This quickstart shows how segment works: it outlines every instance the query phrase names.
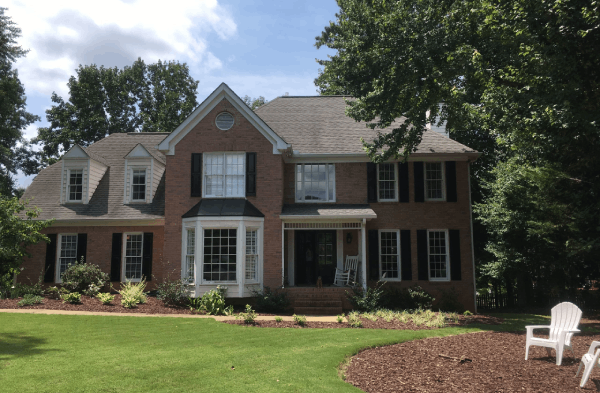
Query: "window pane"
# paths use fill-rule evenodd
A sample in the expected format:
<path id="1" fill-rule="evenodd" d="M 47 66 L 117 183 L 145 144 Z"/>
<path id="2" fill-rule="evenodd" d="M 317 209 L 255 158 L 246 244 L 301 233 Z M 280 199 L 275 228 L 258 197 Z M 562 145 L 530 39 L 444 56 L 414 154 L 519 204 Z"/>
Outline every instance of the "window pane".
<path id="1" fill-rule="evenodd" d="M 257 244 L 257 230 L 246 230 L 246 255 L 245 280 L 257 280 L 258 257 Z"/>
<path id="2" fill-rule="evenodd" d="M 237 229 L 222 229 L 220 230 L 204 230 L 204 240 L 205 244 L 212 244 L 212 247 L 204 247 L 204 254 L 203 275 L 205 281 L 236 281 L 236 243 Z"/>
<path id="3" fill-rule="evenodd" d="M 146 169 L 137 169 L 133 170 L 132 179 L 132 200 L 145 200 L 146 180 Z"/>
<path id="4" fill-rule="evenodd" d="M 142 254 L 143 234 L 127 234 L 126 237 L 125 269 L 125 278 L 128 280 L 137 280 L 142 278 Z"/>
<path id="5" fill-rule="evenodd" d="M 381 269 L 382 278 L 399 278 L 399 252 L 398 241 L 396 232 L 380 232 L 380 247 Z"/>
<path id="6" fill-rule="evenodd" d="M 74 264 L 78 261 L 76 260 L 77 254 L 77 235 L 62 235 L 61 240 L 59 262 L 59 277 L 62 277 L 62 275 L 69 265 Z"/>
<path id="7" fill-rule="evenodd" d="M 379 200 L 392 200 L 396 199 L 396 187 L 395 170 L 396 164 L 392 163 L 386 163 L 382 164 L 379 164 Z"/>
<path id="8" fill-rule="evenodd" d="M 428 234 L 429 260 L 430 278 L 435 279 L 435 278 L 442 279 L 447 278 L 447 259 L 446 236 L 445 231 L 430 231 Z"/>
<path id="9" fill-rule="evenodd" d="M 245 196 L 245 153 L 219 153 L 217 154 L 205 154 L 205 195 L 211 197 L 241 197 Z"/>
<path id="10" fill-rule="evenodd" d="M 335 166 L 332 164 L 298 164 L 296 168 L 296 199 L 299 201 L 333 201 L 335 197 L 334 183 L 335 179 Z"/>
<path id="11" fill-rule="evenodd" d="M 194 281 L 195 259 L 195 229 L 187 229 L 187 238 L 186 257 L 186 261 L 185 276 L 188 282 L 193 283 Z"/>
<path id="12" fill-rule="evenodd" d="M 425 183 L 426 189 L 426 197 L 429 199 L 443 199 L 443 182 L 442 163 L 425 163 L 425 175 L 426 179 Z"/>
<path id="13" fill-rule="evenodd" d="M 69 181 L 69 186 L 68 190 L 69 194 L 69 201 L 81 201 L 82 199 L 83 172 L 82 170 L 70 170 Z"/>

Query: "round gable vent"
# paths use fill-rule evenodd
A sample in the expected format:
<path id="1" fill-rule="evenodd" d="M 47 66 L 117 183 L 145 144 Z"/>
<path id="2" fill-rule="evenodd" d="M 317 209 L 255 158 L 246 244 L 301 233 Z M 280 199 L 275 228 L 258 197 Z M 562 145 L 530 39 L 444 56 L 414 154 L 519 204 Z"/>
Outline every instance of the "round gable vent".
<path id="1" fill-rule="evenodd" d="M 221 130 L 229 130 L 234 124 L 234 119 L 233 115 L 227 112 L 223 112 L 216 116 L 216 126 Z"/>

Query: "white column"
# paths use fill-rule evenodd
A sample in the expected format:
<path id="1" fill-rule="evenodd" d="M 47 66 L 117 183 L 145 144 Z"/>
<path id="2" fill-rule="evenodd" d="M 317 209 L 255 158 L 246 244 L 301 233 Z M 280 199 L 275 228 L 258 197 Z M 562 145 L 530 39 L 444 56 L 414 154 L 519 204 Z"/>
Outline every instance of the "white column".
<path id="1" fill-rule="evenodd" d="M 361 230 L 361 242 L 362 248 L 361 247 L 362 280 L 362 285 L 365 292 L 367 289 L 367 270 L 366 265 L 367 261 L 366 254 L 366 219 L 363 219 Z"/>

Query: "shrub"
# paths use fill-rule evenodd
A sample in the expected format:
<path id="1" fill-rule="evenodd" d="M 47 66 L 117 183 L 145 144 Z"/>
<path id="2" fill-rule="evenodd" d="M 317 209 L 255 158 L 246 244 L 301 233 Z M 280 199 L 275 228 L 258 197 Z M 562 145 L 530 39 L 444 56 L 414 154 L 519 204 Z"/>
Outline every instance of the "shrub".
<path id="1" fill-rule="evenodd" d="M 408 288 L 408 292 L 413 302 L 414 306 L 413 308 L 420 309 L 431 309 L 433 302 L 435 299 L 427 292 L 418 285 L 413 287 Z"/>
<path id="2" fill-rule="evenodd" d="M 64 304 L 65 303 L 76 304 L 81 302 L 81 294 L 80 294 L 76 292 L 72 292 L 70 293 L 66 293 L 62 295 L 61 296 L 61 300 L 62 298 Z"/>
<path id="3" fill-rule="evenodd" d="M 189 297 L 188 300 L 188 304 L 191 312 L 197 312 L 204 311 L 202 307 L 202 298 L 197 298 Z"/>
<path id="4" fill-rule="evenodd" d="M 304 327 L 305 326 L 307 321 L 305 316 L 301 315 L 298 315 L 294 314 L 293 317 L 294 321 L 300 326 Z"/>
<path id="5" fill-rule="evenodd" d="M 38 295 L 27 294 L 16 304 L 20 307 L 43 303 L 43 297 L 42 297 Z"/>
<path id="6" fill-rule="evenodd" d="M 381 308 L 385 308 L 393 310 L 405 310 L 426 309 L 430 309 L 435 299 L 428 293 L 419 286 L 415 286 L 413 287 L 401 289 L 396 287 L 387 287 L 383 294 L 381 301 Z"/>
<path id="7" fill-rule="evenodd" d="M 257 316 L 257 314 L 252 308 L 249 304 L 247 304 L 245 310 L 245 312 L 240 312 L 236 318 L 236 320 L 240 318 L 244 320 L 245 324 L 254 324 Z"/>
<path id="8" fill-rule="evenodd" d="M 352 287 L 353 293 L 346 292 L 348 299 L 355 310 L 363 312 L 372 312 L 381 307 L 381 303 L 383 292 L 382 288 L 386 282 L 378 281 L 375 287 L 369 288 L 368 287 L 366 293 L 361 286 Z"/>
<path id="9" fill-rule="evenodd" d="M 76 292 L 91 296 L 95 296 L 109 281 L 109 275 L 101 271 L 100 266 L 84 262 L 83 256 L 80 263 L 72 264 L 66 269 L 61 278 L 64 286 L 72 292 Z"/>
<path id="10" fill-rule="evenodd" d="M 137 283 L 129 282 L 121 283 L 121 290 L 117 292 L 121 293 L 121 304 L 126 308 L 132 308 L 137 307 L 138 304 L 144 304 L 147 300 L 147 296 L 144 292 L 146 285 L 145 277 L 141 282 Z"/>
<path id="11" fill-rule="evenodd" d="M 50 298 L 55 299 L 60 299 L 62 294 L 68 293 L 70 292 L 66 289 L 67 288 L 54 286 L 55 287 L 49 287 L 45 290 L 45 294 Z"/>
<path id="12" fill-rule="evenodd" d="M 279 323 L 283 321 L 283 318 L 279 316 L 277 316 L 276 318 L 275 316 L 275 320 L 278 324 Z"/>
<path id="13" fill-rule="evenodd" d="M 10 297 L 14 299 L 14 298 L 25 297 L 26 295 L 41 296 L 43 295 L 44 291 L 42 287 L 43 283 L 43 276 L 40 276 L 37 282 L 32 284 L 30 281 L 30 284 L 18 283 L 10 288 Z"/>
<path id="14" fill-rule="evenodd" d="M 472 316 L 473 314 L 471 311 L 467 310 L 465 310 L 463 314 L 465 316 Z"/>
<path id="15" fill-rule="evenodd" d="M 99 293 L 95 296 L 105 305 L 109 305 L 114 300 L 115 296 L 116 295 L 112 295 L 109 293 Z"/>
<path id="16" fill-rule="evenodd" d="M 157 298 L 162 301 L 166 305 L 171 306 L 180 305 L 184 305 L 187 300 L 189 296 L 188 285 L 187 281 L 182 279 L 176 280 L 170 280 L 167 276 L 167 279 L 157 285 Z"/>
<path id="17" fill-rule="evenodd" d="M 209 315 L 220 315 L 225 313 L 225 298 L 226 288 L 217 286 L 217 289 L 213 289 L 203 294 L 201 301 L 202 307 Z"/>
<path id="18" fill-rule="evenodd" d="M 458 299 L 458 294 L 455 288 L 451 288 L 450 290 L 440 290 L 441 294 L 437 306 L 440 311 L 449 312 L 456 312 L 461 313 L 465 310 L 463 306 Z"/>
<path id="19" fill-rule="evenodd" d="M 255 291 L 253 295 L 256 299 L 256 309 L 261 312 L 272 313 L 277 313 L 284 312 L 290 306 L 290 302 L 287 296 L 287 293 L 283 291 L 273 291 L 268 287 L 265 286 L 262 292 Z"/>
<path id="20" fill-rule="evenodd" d="M 337 323 L 342 323 L 344 318 L 342 315 L 337 315 Z"/>
<path id="21" fill-rule="evenodd" d="M 360 318 L 359 313 L 355 312 L 350 312 L 347 317 L 349 326 L 353 328 L 360 328 L 363 326 Z"/>

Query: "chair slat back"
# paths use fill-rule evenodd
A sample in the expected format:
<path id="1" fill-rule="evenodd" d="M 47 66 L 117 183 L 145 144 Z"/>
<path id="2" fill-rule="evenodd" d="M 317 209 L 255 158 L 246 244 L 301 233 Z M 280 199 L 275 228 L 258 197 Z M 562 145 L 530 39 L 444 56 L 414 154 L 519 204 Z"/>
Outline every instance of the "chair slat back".
<path id="1" fill-rule="evenodd" d="M 344 269 L 346 271 L 352 270 L 355 271 L 357 270 L 358 260 L 358 255 L 356 256 L 352 256 L 348 255 L 345 262 Z"/>
<path id="2" fill-rule="evenodd" d="M 563 302 L 552 308 L 551 315 L 551 320 L 549 338 L 551 340 L 557 340 L 561 331 L 576 329 L 580 321 L 583 312 L 574 304 L 569 302 Z M 567 333 L 566 338 L 566 344 L 569 344 L 573 333 Z"/>

